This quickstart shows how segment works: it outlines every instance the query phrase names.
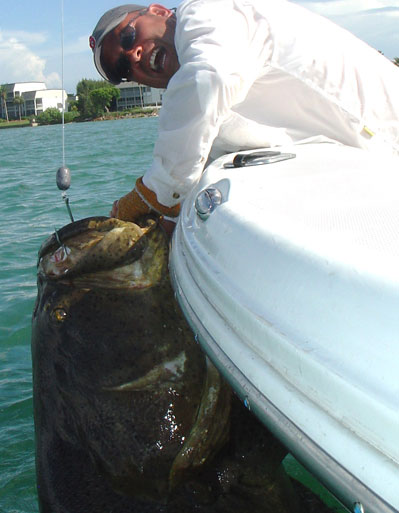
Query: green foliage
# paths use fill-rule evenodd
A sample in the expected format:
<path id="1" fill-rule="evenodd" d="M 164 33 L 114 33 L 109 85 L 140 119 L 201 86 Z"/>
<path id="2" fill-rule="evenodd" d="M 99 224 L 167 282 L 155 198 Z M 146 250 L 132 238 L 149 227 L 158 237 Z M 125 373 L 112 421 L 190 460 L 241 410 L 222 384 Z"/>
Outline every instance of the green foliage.
<path id="1" fill-rule="evenodd" d="M 399 66 L 399 57 L 394 57 L 393 61 L 392 62 L 397 66 Z"/>
<path id="2" fill-rule="evenodd" d="M 43 113 L 39 114 L 36 118 L 37 123 L 41 125 L 57 124 L 62 123 L 62 113 L 58 109 L 54 108 L 47 108 Z M 67 123 L 71 122 L 80 115 L 77 111 L 73 112 L 64 112 L 64 122 Z"/>
<path id="3" fill-rule="evenodd" d="M 90 92 L 90 97 L 93 109 L 93 114 L 97 117 L 101 115 L 105 110 L 109 110 L 110 104 L 120 96 L 120 92 L 117 88 L 113 87 L 103 87 L 101 88 L 95 89 Z"/>
<path id="4" fill-rule="evenodd" d="M 6 86 L 5 84 L 1 84 L 0 87 L 0 96 L 3 101 L 3 99 L 5 100 L 7 96 L 7 91 Z"/>
<path id="5" fill-rule="evenodd" d="M 13 100 L 13 103 L 16 105 L 18 105 L 19 113 L 19 120 L 21 120 L 21 104 L 22 106 L 25 102 L 24 98 L 21 96 L 15 96 Z"/>
<path id="6" fill-rule="evenodd" d="M 0 100 L 3 104 L 4 109 L 6 114 L 6 119 L 8 123 L 9 120 L 7 106 L 6 102 L 7 94 L 7 90 L 5 84 L 1 84 L 3 85 L 0 85 Z"/>
<path id="7" fill-rule="evenodd" d="M 111 84 L 103 80 L 98 80 L 82 79 L 77 85 L 78 109 L 83 119 L 95 117 L 102 113 L 103 109 L 110 107 L 117 97 L 120 91 Z M 94 95 L 94 99 L 90 93 L 98 89 L 108 89 L 117 91 L 113 97 L 110 104 L 102 103 L 102 107 L 100 108 L 101 103 L 100 98 L 101 96 L 104 103 L 105 99 L 105 93 Z"/>
<path id="8" fill-rule="evenodd" d="M 64 121 L 65 123 L 69 123 L 73 121 L 80 116 L 80 114 L 79 112 L 75 110 L 76 111 L 66 112 L 64 114 Z"/>
<path id="9" fill-rule="evenodd" d="M 78 101 L 74 100 L 68 100 L 68 110 L 71 111 L 78 111 Z"/>
<path id="10" fill-rule="evenodd" d="M 113 87 L 110 83 L 104 80 L 82 79 L 77 85 L 76 94 L 79 96 L 86 93 L 98 88 L 105 87 Z"/>
<path id="11" fill-rule="evenodd" d="M 18 127 L 24 127 L 29 126 L 29 121 L 27 120 L 20 120 L 22 121 L 16 120 L 11 120 L 11 121 L 4 123 L 0 123 L 0 129 L 4 129 Z"/>
<path id="12" fill-rule="evenodd" d="M 39 124 L 44 125 L 54 124 L 61 123 L 62 119 L 62 115 L 60 111 L 56 108 L 48 108 L 42 113 L 38 115 L 36 119 Z"/>

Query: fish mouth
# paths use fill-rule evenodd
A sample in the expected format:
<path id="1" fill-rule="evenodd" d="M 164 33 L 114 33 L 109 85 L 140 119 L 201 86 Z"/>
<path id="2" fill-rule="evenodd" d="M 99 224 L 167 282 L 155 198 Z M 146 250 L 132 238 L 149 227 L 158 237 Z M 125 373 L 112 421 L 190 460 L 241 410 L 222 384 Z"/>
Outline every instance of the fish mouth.
<path id="1" fill-rule="evenodd" d="M 150 56 L 149 63 L 151 70 L 157 73 L 161 73 L 164 71 L 166 59 L 166 54 L 167 56 L 166 49 L 163 47 L 155 47 Z"/>
<path id="2" fill-rule="evenodd" d="M 44 242 L 39 251 L 38 272 L 42 279 L 68 281 L 73 279 L 75 284 L 108 288 L 132 287 L 143 288 L 150 286 L 161 280 L 167 258 L 167 244 L 161 230 L 155 230 L 159 225 L 156 220 L 150 217 L 143 221 L 142 226 L 114 218 L 100 217 L 91 217 L 69 224 L 57 231 Z"/>

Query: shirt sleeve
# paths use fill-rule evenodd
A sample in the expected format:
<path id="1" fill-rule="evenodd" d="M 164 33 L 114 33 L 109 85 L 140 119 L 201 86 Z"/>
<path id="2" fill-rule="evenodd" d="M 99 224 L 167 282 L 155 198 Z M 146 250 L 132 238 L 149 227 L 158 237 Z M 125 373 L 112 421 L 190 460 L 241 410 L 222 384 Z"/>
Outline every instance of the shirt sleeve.
<path id="1" fill-rule="evenodd" d="M 160 113 L 158 138 L 155 145 L 152 165 L 143 178 L 145 185 L 155 192 L 160 203 L 171 206 L 181 201 L 200 178 L 212 144 L 224 119 L 231 115 L 231 107 L 243 101 L 250 87 L 267 65 L 272 49 L 267 22 L 263 18 L 257 19 L 250 4 L 244 1 L 226 0 L 188 0 L 180 6 L 177 13 L 178 21 L 176 28 L 175 42 L 180 65 L 179 69 L 169 82 L 167 90 L 163 97 L 163 105 Z"/>
<path id="2" fill-rule="evenodd" d="M 224 154 L 238 151 L 286 145 L 292 144 L 293 140 L 287 133 L 286 128 L 273 127 L 262 124 L 241 115 L 235 112 L 231 112 L 221 125 L 217 136 L 213 143 L 210 153 L 210 155 L 213 160 Z"/>

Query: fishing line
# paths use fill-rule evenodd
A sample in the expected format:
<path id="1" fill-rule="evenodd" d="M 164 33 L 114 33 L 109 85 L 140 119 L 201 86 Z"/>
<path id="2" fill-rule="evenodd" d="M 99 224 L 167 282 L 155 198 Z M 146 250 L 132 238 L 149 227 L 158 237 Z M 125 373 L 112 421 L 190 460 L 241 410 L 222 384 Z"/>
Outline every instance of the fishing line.
<path id="1" fill-rule="evenodd" d="M 72 223 L 74 220 L 69 203 L 69 199 L 65 190 L 69 189 L 71 180 L 71 176 L 69 168 L 65 164 L 65 101 L 64 78 L 64 0 L 61 0 L 61 72 L 62 94 L 62 112 L 61 110 L 62 118 L 62 166 L 57 170 L 56 179 L 57 186 L 62 192 L 61 196 L 65 203 Z"/>
<path id="2" fill-rule="evenodd" d="M 64 81 L 64 0 L 61 0 L 61 71 L 62 93 L 62 165 L 65 166 L 65 118 L 64 109 L 65 104 Z"/>

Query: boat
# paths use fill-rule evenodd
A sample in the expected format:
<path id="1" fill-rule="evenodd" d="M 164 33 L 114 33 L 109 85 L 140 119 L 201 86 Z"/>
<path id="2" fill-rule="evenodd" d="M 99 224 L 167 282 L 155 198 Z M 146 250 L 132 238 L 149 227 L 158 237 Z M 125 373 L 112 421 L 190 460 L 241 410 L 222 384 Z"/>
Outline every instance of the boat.
<path id="1" fill-rule="evenodd" d="M 246 151 L 225 155 L 209 164 L 200 181 L 185 201 L 173 238 L 170 259 L 171 276 L 176 296 L 200 344 L 245 404 L 286 446 L 294 456 L 352 512 L 392 513 L 399 510 L 399 158 L 382 153 L 369 152 L 330 141 L 310 141 L 286 147 Z"/>

